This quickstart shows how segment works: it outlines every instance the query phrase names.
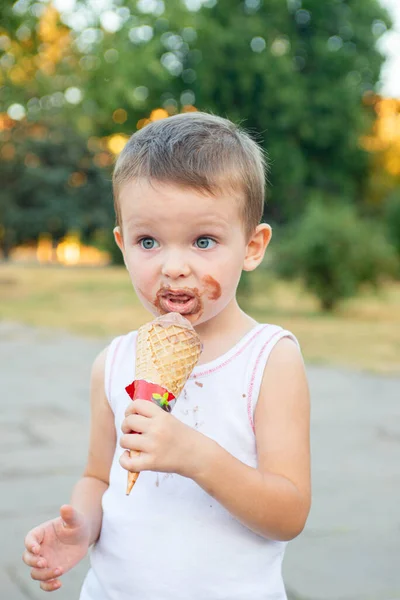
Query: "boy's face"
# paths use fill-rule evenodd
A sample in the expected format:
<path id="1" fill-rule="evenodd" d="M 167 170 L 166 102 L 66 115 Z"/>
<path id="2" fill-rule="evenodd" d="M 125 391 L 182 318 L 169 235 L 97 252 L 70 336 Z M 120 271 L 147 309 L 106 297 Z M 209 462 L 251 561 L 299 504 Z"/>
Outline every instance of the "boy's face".
<path id="1" fill-rule="evenodd" d="M 122 187 L 119 197 L 119 204 L 122 223 L 122 232 L 117 227 L 114 231 L 116 241 L 123 253 L 126 266 L 135 290 L 143 305 L 155 316 L 169 312 L 178 312 L 190 320 L 193 325 L 198 325 L 216 316 L 234 299 L 242 270 L 246 265 L 247 246 L 243 223 L 240 217 L 240 198 L 224 195 L 214 197 L 206 196 L 190 188 L 183 188 L 176 185 L 142 180 L 133 180 Z M 247 265 L 247 271 L 258 265 Z"/>

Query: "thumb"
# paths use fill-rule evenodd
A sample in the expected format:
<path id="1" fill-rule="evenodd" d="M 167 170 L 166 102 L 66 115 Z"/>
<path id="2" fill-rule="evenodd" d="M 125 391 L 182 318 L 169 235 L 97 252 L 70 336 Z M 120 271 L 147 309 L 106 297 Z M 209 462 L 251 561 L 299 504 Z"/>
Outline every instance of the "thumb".
<path id="1" fill-rule="evenodd" d="M 63 505 L 60 509 L 60 515 L 64 525 L 64 527 L 71 528 L 75 528 L 81 526 L 83 522 L 83 515 L 72 506 L 70 505 Z"/>

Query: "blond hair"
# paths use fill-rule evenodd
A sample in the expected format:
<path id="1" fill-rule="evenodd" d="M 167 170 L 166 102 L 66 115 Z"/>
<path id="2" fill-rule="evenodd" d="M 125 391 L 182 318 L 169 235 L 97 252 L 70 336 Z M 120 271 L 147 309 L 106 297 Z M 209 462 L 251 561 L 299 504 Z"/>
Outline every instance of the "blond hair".
<path id="1" fill-rule="evenodd" d="M 246 236 L 250 237 L 263 216 L 266 163 L 265 154 L 259 145 L 244 131 L 230 121 L 207 113 L 193 112 L 177 115 L 151 123 L 133 134 L 118 157 L 114 168 L 113 179 L 114 204 L 118 226 L 121 226 L 121 217 L 118 199 L 122 186 L 131 180 L 139 178 L 180 185 L 213 195 L 223 192 L 241 193 L 245 196 L 240 208 Z"/>

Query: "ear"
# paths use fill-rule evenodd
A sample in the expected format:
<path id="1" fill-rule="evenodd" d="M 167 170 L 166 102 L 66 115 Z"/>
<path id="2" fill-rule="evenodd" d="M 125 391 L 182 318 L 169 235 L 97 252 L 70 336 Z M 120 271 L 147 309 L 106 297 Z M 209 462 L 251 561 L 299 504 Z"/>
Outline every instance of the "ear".
<path id="1" fill-rule="evenodd" d="M 116 243 L 120 249 L 122 253 L 124 252 L 124 248 L 123 239 L 120 227 L 118 226 L 116 226 L 113 230 L 114 238 Z"/>
<path id="2" fill-rule="evenodd" d="M 119 226 L 116 226 L 113 231 L 115 241 L 121 252 L 123 256 L 125 265 L 126 266 L 125 256 L 124 249 L 124 245 L 123 238 L 121 230 Z"/>
<path id="3" fill-rule="evenodd" d="M 253 271 L 262 262 L 267 247 L 272 237 L 272 228 L 267 224 L 263 223 L 263 224 L 258 225 L 246 247 L 246 254 L 244 259 L 243 268 L 244 271 Z"/>

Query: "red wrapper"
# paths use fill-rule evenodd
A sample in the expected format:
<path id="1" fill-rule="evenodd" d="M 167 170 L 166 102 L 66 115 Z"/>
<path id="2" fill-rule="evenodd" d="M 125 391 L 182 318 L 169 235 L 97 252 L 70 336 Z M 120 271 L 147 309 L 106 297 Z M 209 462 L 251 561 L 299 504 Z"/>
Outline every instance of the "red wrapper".
<path id="1" fill-rule="evenodd" d="M 175 404 L 176 400 L 175 396 L 163 387 L 144 380 L 135 380 L 124 389 L 132 400 L 140 399 L 153 402 L 162 408 L 165 412 L 170 412 Z M 136 473 L 128 472 L 128 483 L 126 493 L 128 496 L 140 473 Z M 141 454 L 130 450 L 131 457 L 134 454 Z M 133 431 L 132 433 L 138 434 Z"/>
<path id="2" fill-rule="evenodd" d="M 144 380 L 135 380 L 125 388 L 129 396 L 133 400 L 140 399 L 154 402 L 164 410 L 170 413 L 176 401 L 175 396 L 163 387 Z"/>

